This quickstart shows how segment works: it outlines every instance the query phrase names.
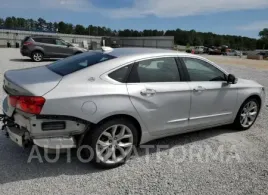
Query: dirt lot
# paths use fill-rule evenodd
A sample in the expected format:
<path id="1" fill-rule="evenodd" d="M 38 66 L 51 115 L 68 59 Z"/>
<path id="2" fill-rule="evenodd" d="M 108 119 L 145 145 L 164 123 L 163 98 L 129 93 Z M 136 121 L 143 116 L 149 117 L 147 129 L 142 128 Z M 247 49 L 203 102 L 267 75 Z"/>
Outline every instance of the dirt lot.
<path id="1" fill-rule="evenodd" d="M 240 65 L 251 68 L 255 69 L 268 70 L 268 60 L 256 60 L 246 59 L 246 58 L 244 55 L 243 58 L 236 57 L 224 56 L 219 56 L 207 55 L 203 55 L 203 56 L 212 61 L 219 64 L 225 64 Z"/>
<path id="2" fill-rule="evenodd" d="M 109 170 L 98 170 L 90 164 L 85 164 L 78 161 L 74 152 L 68 162 L 66 155 L 62 155 L 56 163 L 50 163 L 42 156 L 43 164 L 36 159 L 27 164 L 31 148 L 25 149 L 20 148 L 8 139 L 0 131 L 0 194 L 125 194 L 202 194 L 206 195 L 225 194 L 268 194 L 268 119 L 268 109 L 265 107 L 253 127 L 247 131 L 237 131 L 222 127 L 161 139 L 148 143 L 154 147 L 148 155 L 142 148 L 137 151 L 139 156 L 131 160 L 123 166 Z M 218 56 L 208 56 L 211 60 L 216 62 L 228 71 L 239 77 L 256 80 L 268 89 L 268 72 L 265 67 L 268 62 L 262 62 Z M 33 63 L 27 58 L 22 57 L 17 49 L 0 49 L 0 85 L 2 85 L 3 75 L 5 70 L 38 66 L 50 63 L 50 61 L 39 63 Z M 155 148 L 160 145 L 168 146 L 159 152 Z"/>

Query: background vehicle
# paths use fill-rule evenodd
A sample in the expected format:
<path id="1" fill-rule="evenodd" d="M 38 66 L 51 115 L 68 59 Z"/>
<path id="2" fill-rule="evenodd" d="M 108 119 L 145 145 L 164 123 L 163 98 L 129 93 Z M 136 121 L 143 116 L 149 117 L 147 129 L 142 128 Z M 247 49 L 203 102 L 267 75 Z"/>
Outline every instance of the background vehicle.
<path id="1" fill-rule="evenodd" d="M 119 43 L 119 41 L 110 37 L 102 37 L 101 46 L 106 46 L 113 48 L 120 48 L 121 46 Z M 105 42 L 105 45 L 104 44 Z"/>
<path id="2" fill-rule="evenodd" d="M 268 51 L 263 51 L 259 53 L 258 54 L 263 56 L 263 60 L 264 59 L 268 58 Z"/>
<path id="3" fill-rule="evenodd" d="M 43 60 L 43 58 L 64 58 L 73 55 L 81 53 L 87 51 L 86 49 L 78 47 L 66 42 L 60 38 L 52 37 L 38 36 L 40 37 L 25 37 L 21 44 L 21 49 L 20 51 L 23 56 L 27 56 L 31 58 L 34 61 L 39 62 Z"/>
<path id="4" fill-rule="evenodd" d="M 208 54 L 213 55 L 221 55 L 222 53 L 221 49 L 213 46 L 210 48 L 209 47 Z"/>
<path id="5" fill-rule="evenodd" d="M 106 167 L 118 166 L 126 161 L 135 145 L 142 144 L 154 139 L 226 124 L 232 124 L 237 129 L 245 130 L 253 125 L 265 100 L 264 87 L 254 81 L 239 79 L 220 68 L 215 64 L 200 56 L 168 50 L 141 48 L 104 48 L 104 52 L 92 51 L 57 61 L 49 65 L 26 69 L 7 71 L 4 76 L 4 89 L 8 95 L 3 102 L 4 118 L 4 126 L 10 138 L 21 146 L 31 142 L 41 147 L 48 147 L 54 150 L 58 145 L 62 148 L 77 148 L 83 145 L 90 146 L 93 150 L 94 162 Z M 85 156 L 90 155 L 85 150 Z"/>
<path id="6" fill-rule="evenodd" d="M 232 50 L 227 50 L 227 51 L 223 53 L 223 55 L 232 56 L 239 56 L 243 54 L 240 52 L 241 51 L 230 49 Z"/>
<path id="7" fill-rule="evenodd" d="M 194 53 L 197 54 L 203 54 L 204 52 L 204 46 L 196 46 L 194 49 Z"/>

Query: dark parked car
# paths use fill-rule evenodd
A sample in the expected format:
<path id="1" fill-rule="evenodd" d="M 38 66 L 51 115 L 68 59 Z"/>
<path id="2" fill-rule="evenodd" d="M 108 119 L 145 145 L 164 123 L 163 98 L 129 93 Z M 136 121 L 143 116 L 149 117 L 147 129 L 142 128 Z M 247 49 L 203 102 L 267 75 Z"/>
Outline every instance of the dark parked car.
<path id="1" fill-rule="evenodd" d="M 208 54 L 213 55 L 221 55 L 222 53 L 221 49 L 214 47 L 210 48 L 209 47 L 209 51 Z"/>
<path id="2" fill-rule="evenodd" d="M 263 56 L 263 59 L 268 58 L 268 51 L 263 51 L 258 54 Z"/>
<path id="3" fill-rule="evenodd" d="M 23 56 L 27 56 L 31 58 L 33 61 L 38 62 L 42 61 L 45 58 L 64 58 L 73 55 L 81 53 L 87 51 L 86 49 L 78 47 L 66 42 L 60 38 L 52 37 L 38 36 L 40 37 L 35 36 L 37 37 L 25 37 L 21 44 L 21 49 L 20 51 Z"/>

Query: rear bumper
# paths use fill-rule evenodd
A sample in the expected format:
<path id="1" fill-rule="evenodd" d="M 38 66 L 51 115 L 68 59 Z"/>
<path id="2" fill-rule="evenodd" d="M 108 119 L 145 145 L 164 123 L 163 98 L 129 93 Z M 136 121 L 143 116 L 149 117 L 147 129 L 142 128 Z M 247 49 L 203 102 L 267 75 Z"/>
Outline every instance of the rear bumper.
<path id="1" fill-rule="evenodd" d="M 22 56 L 26 56 L 30 57 L 30 53 L 31 54 L 29 50 L 21 49 L 20 52 Z"/>
<path id="2" fill-rule="evenodd" d="M 6 130 L 10 139 L 14 142 L 18 144 L 19 146 L 24 147 L 25 147 L 27 143 L 28 144 L 30 140 L 26 140 L 25 138 L 27 135 L 27 131 L 25 130 L 19 129 L 15 127 L 8 127 L 7 125 Z"/>
<path id="3" fill-rule="evenodd" d="M 32 143 L 40 147 L 50 149 L 63 149 L 76 148 L 76 143 L 74 137 L 59 137 L 49 138 L 35 139 L 31 139 L 29 132 L 25 129 L 20 129 L 16 127 L 10 127 L 6 126 L 5 131 L 6 129 L 7 134 L 10 139 L 21 147 L 25 147 Z"/>
<path id="4" fill-rule="evenodd" d="M 74 137 L 69 137 L 63 138 L 59 137 L 57 138 L 52 138 L 34 139 L 33 142 L 34 144 L 40 147 L 50 149 L 65 149 L 76 148 L 76 143 Z"/>
<path id="5" fill-rule="evenodd" d="M 5 114 L 3 115 L 4 119 L 4 130 L 12 141 L 16 143 L 21 147 L 25 147 L 30 144 L 34 143 L 40 147 L 51 149 L 63 149 L 76 148 L 79 143 L 76 142 L 75 136 L 81 137 L 85 131 L 89 126 L 80 121 L 74 121 L 68 118 L 44 118 L 40 119 L 35 116 L 31 116 L 27 117 L 21 114 L 14 111 L 10 117 Z M 56 124 L 60 124 L 64 123 L 65 124 L 60 130 Z"/>

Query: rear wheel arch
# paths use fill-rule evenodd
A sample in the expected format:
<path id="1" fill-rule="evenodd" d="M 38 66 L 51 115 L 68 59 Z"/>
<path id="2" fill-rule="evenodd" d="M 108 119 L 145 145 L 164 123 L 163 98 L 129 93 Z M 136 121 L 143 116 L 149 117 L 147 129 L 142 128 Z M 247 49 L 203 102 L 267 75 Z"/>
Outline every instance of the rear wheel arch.
<path id="1" fill-rule="evenodd" d="M 124 114 L 115 114 L 117 115 L 112 115 L 105 118 L 100 121 L 96 124 L 92 124 L 93 129 L 94 127 L 95 126 L 100 125 L 106 123 L 108 121 L 120 118 L 120 119 L 124 119 L 131 122 L 136 128 L 137 129 L 138 139 L 137 144 L 138 142 L 138 146 L 141 140 L 141 136 L 142 134 L 141 130 L 141 126 L 138 120 L 134 117 L 130 115 Z"/>
<path id="2" fill-rule="evenodd" d="M 34 52 L 39 52 L 43 54 L 44 57 L 44 52 L 43 51 L 39 49 L 36 49 L 31 52 L 31 57 Z"/>

